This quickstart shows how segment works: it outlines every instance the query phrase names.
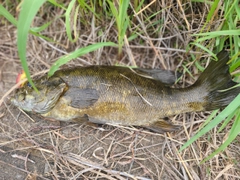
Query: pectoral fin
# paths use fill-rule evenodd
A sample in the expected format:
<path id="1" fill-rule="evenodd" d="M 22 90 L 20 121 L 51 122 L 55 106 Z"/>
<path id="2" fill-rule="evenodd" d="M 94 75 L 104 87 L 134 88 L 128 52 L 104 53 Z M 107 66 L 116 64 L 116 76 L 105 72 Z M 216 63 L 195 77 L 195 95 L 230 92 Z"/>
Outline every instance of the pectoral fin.
<path id="1" fill-rule="evenodd" d="M 92 106 L 96 103 L 99 98 L 98 90 L 89 88 L 83 89 L 81 89 L 76 87 L 72 87 L 68 89 L 68 90 L 65 94 L 66 98 L 69 99 L 70 103 L 69 105 L 72 107 L 77 108 L 84 109 L 82 108 L 87 108 Z"/>
<path id="2" fill-rule="evenodd" d="M 173 125 L 172 123 L 165 120 L 162 120 L 162 119 L 154 123 L 149 125 L 150 126 L 145 126 L 145 128 L 155 132 L 158 133 L 162 133 L 176 131 L 180 129 L 180 126 L 176 125 Z"/>

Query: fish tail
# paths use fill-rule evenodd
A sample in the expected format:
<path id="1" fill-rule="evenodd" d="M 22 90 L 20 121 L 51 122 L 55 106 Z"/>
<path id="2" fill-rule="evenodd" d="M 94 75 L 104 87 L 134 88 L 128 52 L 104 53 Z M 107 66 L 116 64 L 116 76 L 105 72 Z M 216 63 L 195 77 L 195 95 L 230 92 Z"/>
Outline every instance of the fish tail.
<path id="1" fill-rule="evenodd" d="M 240 92 L 240 87 L 232 87 L 238 84 L 237 83 L 233 81 L 229 72 L 229 66 L 226 64 L 229 60 L 229 55 L 227 51 L 223 50 L 217 54 L 218 61 L 212 61 L 202 74 L 201 74 L 199 78 L 194 85 L 195 86 L 202 86 L 201 90 L 203 88 L 208 91 L 207 96 L 204 97 L 204 102 L 206 103 L 204 106 L 205 110 L 212 110 L 226 107 Z"/>

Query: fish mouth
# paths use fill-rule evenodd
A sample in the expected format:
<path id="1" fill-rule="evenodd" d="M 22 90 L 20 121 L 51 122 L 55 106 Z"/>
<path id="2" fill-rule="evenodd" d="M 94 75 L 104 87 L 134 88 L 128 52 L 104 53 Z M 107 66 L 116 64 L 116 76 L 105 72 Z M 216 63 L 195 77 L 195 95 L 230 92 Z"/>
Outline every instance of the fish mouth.
<path id="1" fill-rule="evenodd" d="M 16 100 L 16 98 L 12 97 L 10 99 L 11 104 L 15 105 L 16 106 L 18 104 Z"/>
<path id="2" fill-rule="evenodd" d="M 19 94 L 16 94 L 10 98 L 10 101 L 13 105 L 18 106 L 20 103 L 19 98 Z M 25 97 L 26 96 L 24 96 L 23 101 Z"/>
<path id="3" fill-rule="evenodd" d="M 10 98 L 11 103 L 17 107 L 22 109 L 22 110 L 30 112 L 31 111 L 41 114 L 46 113 L 52 109 L 56 104 L 61 96 L 68 88 L 67 84 L 55 78 L 51 81 L 52 83 L 44 87 L 40 86 L 36 86 L 39 91 L 40 92 L 36 92 L 32 89 L 26 88 L 28 87 L 17 89 L 16 94 Z M 56 83 L 58 84 L 53 84 Z"/>
<path id="4" fill-rule="evenodd" d="M 28 104 L 23 100 L 24 101 L 19 101 L 17 96 L 13 97 L 11 97 L 10 100 L 11 104 L 12 104 L 17 107 L 24 110 L 24 111 L 28 111 L 28 112 L 32 110 L 32 108 L 29 108 Z"/>

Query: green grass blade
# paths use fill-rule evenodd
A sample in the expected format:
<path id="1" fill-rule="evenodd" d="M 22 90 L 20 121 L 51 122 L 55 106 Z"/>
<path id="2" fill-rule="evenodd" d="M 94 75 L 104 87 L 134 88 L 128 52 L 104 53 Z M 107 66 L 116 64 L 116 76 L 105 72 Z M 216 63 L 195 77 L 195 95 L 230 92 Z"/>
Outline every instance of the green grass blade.
<path id="1" fill-rule="evenodd" d="M 103 47 L 108 46 L 118 46 L 115 43 L 111 42 L 104 42 L 102 43 L 98 43 L 91 45 L 88 46 L 77 50 L 68 54 L 63 56 L 56 61 L 50 69 L 48 75 L 51 76 L 53 75 L 56 70 L 58 70 L 58 69 L 61 65 L 65 64 L 71 60 L 80 56 L 96 50 Z"/>
<path id="2" fill-rule="evenodd" d="M 237 12 L 237 17 L 240 17 L 240 7 L 239 6 L 235 6 L 236 14 Z"/>
<path id="3" fill-rule="evenodd" d="M 127 28 L 129 24 L 129 18 L 127 12 L 127 11 L 129 4 L 129 0 L 121 0 L 119 4 L 119 13 L 118 17 L 119 21 L 118 23 L 119 29 L 118 27 L 119 35 L 119 42 L 121 47 L 123 46 L 124 42 L 124 37 L 126 33 Z"/>
<path id="4" fill-rule="evenodd" d="M 187 67 L 184 65 L 182 65 L 184 69 L 184 73 L 187 72 L 194 80 L 194 77 Z"/>
<path id="5" fill-rule="evenodd" d="M 17 20 L 3 7 L 0 3 L 0 15 L 2 15 L 10 22 L 14 25 L 17 26 Z"/>
<path id="6" fill-rule="evenodd" d="M 217 59 L 216 54 L 215 54 L 204 46 L 200 44 L 193 42 L 195 43 L 190 43 L 200 48 L 205 51 L 209 54 L 216 59 Z"/>
<path id="7" fill-rule="evenodd" d="M 192 36 L 203 36 L 203 37 L 196 40 L 196 42 L 199 42 L 204 41 L 210 39 L 212 39 L 216 37 L 223 36 L 239 36 L 240 34 L 240 29 L 236 29 L 238 30 L 226 30 L 218 31 L 210 32 L 195 34 Z"/>
<path id="8" fill-rule="evenodd" d="M 240 132 L 240 115 L 239 111 L 235 114 L 237 114 L 236 116 L 236 120 L 234 122 L 234 124 L 233 124 L 228 137 L 226 141 L 214 152 L 202 161 L 201 163 L 203 163 L 215 156 L 217 154 L 224 150 L 238 135 Z"/>
<path id="9" fill-rule="evenodd" d="M 129 4 L 129 0 L 122 0 L 121 2 L 120 0 L 119 11 L 119 18 L 123 19 L 121 20 L 122 22 L 126 20 L 125 19 L 128 15 L 127 16 L 127 11 Z"/>
<path id="10" fill-rule="evenodd" d="M 216 117 L 216 114 L 220 111 L 218 110 L 214 110 L 211 114 L 210 116 L 209 114 L 209 116 L 205 121 L 200 127 L 198 131 L 198 132 L 202 130 L 201 129 L 207 125 L 214 117 L 215 115 Z"/>
<path id="11" fill-rule="evenodd" d="M 230 67 L 230 72 L 234 71 L 236 69 L 240 66 L 240 57 L 239 60 Z M 240 52 L 239 51 L 239 53 L 240 53 Z"/>
<path id="12" fill-rule="evenodd" d="M 138 12 L 141 8 L 143 5 L 145 1 L 146 0 L 140 0 L 142 1 L 138 2 L 138 6 L 133 8 L 135 9 L 135 12 Z"/>
<path id="13" fill-rule="evenodd" d="M 54 0 L 48 0 L 48 2 L 49 2 L 54 5 L 54 6 L 59 7 L 65 10 L 66 10 L 66 8 L 60 4 L 58 3 Z"/>
<path id="14" fill-rule="evenodd" d="M 72 37 L 72 27 L 71 29 L 72 25 L 74 30 L 75 28 L 73 27 L 77 24 L 75 22 L 73 26 L 71 23 L 71 13 L 74 7 L 74 5 L 76 1 L 77 0 L 72 0 L 69 4 L 65 14 L 65 20 L 66 32 L 69 40 L 74 43 L 75 42 L 77 41 L 78 37 L 77 35 L 74 40 Z M 75 18 L 76 14 L 77 12 L 78 14 L 78 11 L 76 11 L 74 16 Z M 73 18 L 73 22 L 74 21 L 78 19 Z"/>
<path id="15" fill-rule="evenodd" d="M 39 27 L 35 27 L 31 28 L 31 30 L 29 31 L 33 32 L 38 33 L 46 29 L 52 22 L 50 22 L 52 21 L 48 22 Z"/>
<path id="16" fill-rule="evenodd" d="M 47 40 L 51 42 L 53 42 L 53 40 L 51 40 L 51 39 L 37 33 L 40 32 L 46 29 L 52 22 L 47 22 L 49 23 L 46 23 L 39 27 L 34 27 L 30 28 L 30 31 L 28 31 L 32 34 Z M 11 23 L 16 26 L 17 26 L 17 20 L 3 7 L 0 3 L 0 15 L 2 15 Z"/>
<path id="17" fill-rule="evenodd" d="M 233 16 L 228 16 L 232 14 L 233 11 L 234 13 L 234 9 L 237 5 L 238 7 L 239 1 L 240 0 L 235 0 L 232 2 L 228 1 L 229 5 L 231 5 L 231 7 L 225 7 L 226 11 L 226 13 L 224 17 L 227 19 L 232 19 Z"/>
<path id="18" fill-rule="evenodd" d="M 195 34 L 192 35 L 195 36 L 207 36 L 205 35 L 211 36 L 209 35 L 216 36 L 231 35 L 240 35 L 240 29 L 235 29 L 237 30 L 226 30 L 218 31 L 210 32 Z"/>
<path id="19" fill-rule="evenodd" d="M 112 1 L 108 0 L 107 0 L 110 7 L 111 11 L 113 15 L 116 19 L 116 21 L 118 21 L 118 17 L 117 19 L 118 15 L 118 12 Z"/>
<path id="20" fill-rule="evenodd" d="M 103 20 L 101 19 L 102 17 L 96 12 L 94 7 L 90 6 L 86 3 L 87 1 L 86 2 L 81 0 L 78 0 L 78 1 L 80 8 L 78 9 L 82 9 L 86 11 L 87 13 L 87 9 L 88 10 L 93 13 L 93 17 L 94 15 L 96 19 Z M 99 2 L 100 4 L 100 1 Z"/>
<path id="21" fill-rule="evenodd" d="M 212 6 L 212 4 L 215 2 L 204 0 L 191 0 L 191 2 L 196 2 L 205 3 Z"/>
<path id="22" fill-rule="evenodd" d="M 124 43 L 124 37 L 126 33 L 127 28 L 129 25 L 129 18 L 127 12 L 127 11 L 129 4 L 130 1 L 128 0 L 120 0 L 119 2 L 118 11 L 117 9 L 112 1 L 108 0 L 107 0 L 110 7 L 112 13 L 116 20 L 117 27 L 118 31 L 118 55 L 121 55 L 122 53 L 122 47 Z"/>
<path id="23" fill-rule="evenodd" d="M 214 15 L 215 11 L 217 8 L 220 0 L 215 0 L 211 6 L 211 8 L 207 16 L 207 19 L 205 24 L 207 24 L 211 19 Z"/>
<path id="24" fill-rule="evenodd" d="M 205 69 L 203 66 L 202 67 L 198 61 L 195 61 L 194 65 L 195 64 L 198 70 L 199 69 L 202 73 Z"/>
<path id="25" fill-rule="evenodd" d="M 20 60 L 25 73 L 26 73 L 26 76 L 29 82 L 35 90 L 37 90 L 32 81 L 30 75 L 27 63 L 26 56 L 26 49 L 28 33 L 31 25 L 32 21 L 37 13 L 39 9 L 43 4 L 46 0 L 24 0 L 22 4 L 21 11 L 19 15 L 19 17 L 17 25 L 17 46 Z"/>
<path id="26" fill-rule="evenodd" d="M 221 122 L 228 116 L 231 114 L 239 107 L 240 103 L 240 93 L 223 111 L 219 114 L 207 125 L 199 132 L 193 137 L 189 140 L 181 147 L 179 151 L 181 151 L 188 147 L 190 145 L 200 137 L 211 130 L 212 129 Z"/>
<path id="27" fill-rule="evenodd" d="M 132 34 L 128 37 L 128 41 L 131 41 L 137 38 L 139 36 L 136 34 Z"/>
<path id="28" fill-rule="evenodd" d="M 233 113 L 229 115 L 226 119 L 218 130 L 217 132 L 219 133 L 220 132 L 225 128 L 232 119 L 234 117 L 235 113 Z"/>

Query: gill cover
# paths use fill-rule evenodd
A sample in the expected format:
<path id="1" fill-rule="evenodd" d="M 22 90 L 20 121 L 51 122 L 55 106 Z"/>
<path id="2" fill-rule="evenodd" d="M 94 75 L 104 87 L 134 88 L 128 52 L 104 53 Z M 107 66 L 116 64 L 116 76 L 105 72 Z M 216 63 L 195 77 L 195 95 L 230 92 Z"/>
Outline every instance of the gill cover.
<path id="1" fill-rule="evenodd" d="M 67 85 L 61 78 L 57 77 L 53 77 L 47 78 L 47 76 L 45 77 L 40 79 L 33 82 L 38 90 L 38 92 L 37 92 L 31 87 L 29 83 L 25 83 L 22 88 L 18 89 L 15 96 L 11 99 L 12 103 L 17 106 L 24 110 L 29 112 L 31 111 L 33 112 L 42 114 L 47 112 L 51 110 L 55 105 L 62 94 L 66 91 L 67 87 Z"/>

